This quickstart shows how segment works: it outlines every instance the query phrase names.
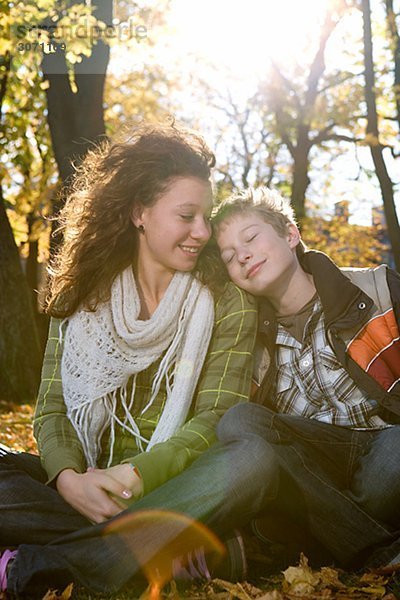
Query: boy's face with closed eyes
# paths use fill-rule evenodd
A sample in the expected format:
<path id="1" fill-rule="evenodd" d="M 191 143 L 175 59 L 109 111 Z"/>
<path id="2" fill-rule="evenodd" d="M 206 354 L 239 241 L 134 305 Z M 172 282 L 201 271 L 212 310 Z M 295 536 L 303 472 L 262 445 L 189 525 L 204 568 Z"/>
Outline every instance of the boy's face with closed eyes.
<path id="1" fill-rule="evenodd" d="M 226 266 L 230 277 L 235 284 L 254 295 L 268 297 L 283 294 L 287 288 L 298 265 L 298 260 L 296 254 L 296 247 L 300 239 L 297 227 L 291 224 L 287 225 L 287 235 L 283 237 L 279 235 L 273 226 L 263 220 L 257 213 L 249 211 L 233 215 L 218 225 L 216 236 L 222 259 Z"/>

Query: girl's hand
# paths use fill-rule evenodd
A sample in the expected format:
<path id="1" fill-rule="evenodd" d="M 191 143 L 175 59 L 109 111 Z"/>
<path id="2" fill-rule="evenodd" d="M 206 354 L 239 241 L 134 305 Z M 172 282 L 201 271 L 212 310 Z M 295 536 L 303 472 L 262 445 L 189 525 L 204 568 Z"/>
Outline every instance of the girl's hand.
<path id="1" fill-rule="evenodd" d="M 127 489 L 131 490 L 134 497 L 136 498 L 142 496 L 143 492 L 143 481 L 139 474 L 131 464 L 123 463 L 125 464 L 120 464 L 107 468 L 101 470 L 89 468 L 87 472 L 103 472 L 110 476 L 121 484 Z"/>
<path id="2" fill-rule="evenodd" d="M 121 512 L 123 506 L 118 503 L 117 499 L 128 500 L 132 497 L 132 492 L 124 483 L 119 481 L 106 472 L 109 470 L 92 469 L 85 473 L 80 474 L 71 469 L 65 469 L 58 476 L 56 483 L 57 490 L 62 497 L 76 510 L 91 521 L 95 523 L 101 523 Z M 128 467 L 133 471 L 131 465 L 125 465 Z"/>

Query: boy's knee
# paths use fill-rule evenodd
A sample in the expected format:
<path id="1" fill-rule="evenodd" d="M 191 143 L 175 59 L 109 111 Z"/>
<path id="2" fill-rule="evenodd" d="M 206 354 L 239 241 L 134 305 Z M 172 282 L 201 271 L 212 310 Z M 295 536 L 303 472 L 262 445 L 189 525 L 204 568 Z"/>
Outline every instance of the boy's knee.
<path id="1" fill-rule="evenodd" d="M 382 471 L 380 479 L 376 478 L 375 482 L 369 481 L 369 485 L 365 484 L 358 491 L 358 502 L 367 513 L 379 521 L 398 527 L 400 524 L 400 520 L 398 508 L 400 503 L 400 470 L 398 466 L 393 469 L 389 469 L 387 465 L 382 467 Z"/>
<path id="2" fill-rule="evenodd" d="M 228 410 L 222 417 L 217 427 L 217 434 L 220 441 L 224 442 L 228 442 L 245 436 L 255 434 L 260 435 L 260 423 L 266 423 L 269 411 L 265 407 L 249 402 L 235 405 Z"/>
<path id="3" fill-rule="evenodd" d="M 278 493 L 280 474 L 280 470 L 278 460 L 275 452 L 272 446 L 262 438 L 258 436 L 250 436 L 229 443 L 231 451 L 230 457 L 234 459 L 234 471 L 232 474 L 232 482 L 234 482 L 230 491 L 234 495 L 236 494 L 253 506 L 253 511 L 257 512 L 261 510 L 266 503 L 275 499 Z"/>

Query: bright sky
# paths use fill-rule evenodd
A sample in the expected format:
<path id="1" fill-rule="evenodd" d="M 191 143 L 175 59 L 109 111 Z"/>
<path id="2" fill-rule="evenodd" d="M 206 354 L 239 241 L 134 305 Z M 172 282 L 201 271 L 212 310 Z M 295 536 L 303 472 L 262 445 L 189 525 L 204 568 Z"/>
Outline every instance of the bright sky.
<path id="1" fill-rule="evenodd" d="M 174 31 L 171 43 L 172 51 L 181 56 L 196 54 L 210 63 L 228 67 L 235 76 L 235 89 L 244 94 L 249 82 L 256 81 L 265 75 L 270 57 L 281 63 L 294 60 L 300 63 L 305 59 L 304 48 L 319 30 L 323 20 L 328 0 L 248 0 L 240 2 L 229 0 L 172 0 L 172 8 L 168 22 Z M 380 201 L 380 192 L 364 176 L 358 182 L 353 181 L 358 167 L 347 154 L 332 167 L 337 173 L 337 182 L 332 191 L 338 201 L 344 198 L 351 200 L 352 221 L 364 224 L 370 224 L 372 205 Z M 356 47 L 355 35 L 361 30 L 361 11 L 354 11 L 340 25 L 331 38 L 326 51 L 327 67 L 351 69 L 355 53 L 361 50 L 361 39 Z M 362 161 L 367 168 L 373 168 L 368 154 Z M 394 170 L 391 163 L 388 168 Z M 315 47 L 310 50 L 315 53 Z"/>
<path id="2" fill-rule="evenodd" d="M 211 61 L 227 65 L 238 74 L 262 74 L 265 70 L 266 61 L 269 55 L 278 59 L 298 54 L 306 36 L 312 35 L 312 31 L 317 29 L 323 15 L 327 0 L 246 0 L 246 2 L 234 2 L 230 0 L 204 0 L 200 2 L 191 0 L 173 0 L 171 13 L 168 21 L 175 29 L 173 44 L 176 50 L 185 53 L 195 53 Z"/>

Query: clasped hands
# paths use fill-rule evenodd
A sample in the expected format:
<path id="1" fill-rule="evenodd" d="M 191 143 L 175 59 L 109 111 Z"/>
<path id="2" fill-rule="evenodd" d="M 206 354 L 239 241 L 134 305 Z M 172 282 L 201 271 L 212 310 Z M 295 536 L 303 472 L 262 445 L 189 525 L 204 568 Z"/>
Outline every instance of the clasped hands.
<path id="1" fill-rule="evenodd" d="M 57 491 L 72 507 L 93 523 L 101 523 L 116 515 L 127 507 L 127 502 L 142 495 L 143 487 L 142 479 L 130 464 L 120 464 L 104 469 L 90 468 L 84 473 L 78 473 L 72 469 L 65 469 L 58 476 L 56 483 Z"/>

